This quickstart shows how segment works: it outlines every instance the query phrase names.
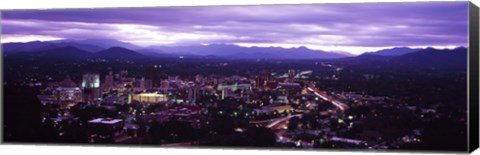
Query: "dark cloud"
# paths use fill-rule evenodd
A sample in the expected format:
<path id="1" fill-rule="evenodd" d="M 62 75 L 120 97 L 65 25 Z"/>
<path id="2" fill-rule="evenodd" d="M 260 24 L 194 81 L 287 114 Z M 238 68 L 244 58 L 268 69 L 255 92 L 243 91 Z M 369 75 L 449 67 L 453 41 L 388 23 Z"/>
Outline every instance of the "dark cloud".
<path id="1" fill-rule="evenodd" d="M 57 10 L 17 10 L 3 11 L 2 31 L 4 35 L 44 35 L 65 38 L 111 38 L 146 45 L 211 43 L 290 44 L 324 46 L 384 47 L 393 46 L 445 46 L 449 45 L 466 46 L 468 37 L 468 2 L 411 2 L 406 3 L 321 4 L 315 5 L 278 5 L 242 6 L 174 7 L 140 8 L 69 9 Z"/>

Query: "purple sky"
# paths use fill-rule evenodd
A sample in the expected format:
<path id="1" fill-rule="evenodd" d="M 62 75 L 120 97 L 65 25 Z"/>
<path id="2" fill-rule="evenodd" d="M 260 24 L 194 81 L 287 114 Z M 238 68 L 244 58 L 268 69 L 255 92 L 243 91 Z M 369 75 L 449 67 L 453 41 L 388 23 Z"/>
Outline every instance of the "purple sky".
<path id="1" fill-rule="evenodd" d="M 422 47 L 429 46 L 444 48 L 450 48 L 456 46 L 468 46 L 468 2 L 417 2 L 415 3 L 373 3 L 341 4 L 236 6 L 182 7 L 86 9 L 42 10 L 18 10 L 2 11 L 2 42 L 23 42 L 37 40 L 72 39 L 113 39 L 128 42 L 142 46 L 161 45 L 181 45 L 223 43 L 234 44 L 244 46 L 269 46 L 292 47 L 304 46 L 314 49 L 322 49 L 328 51 L 344 51 L 356 54 L 364 52 L 397 46 Z"/>

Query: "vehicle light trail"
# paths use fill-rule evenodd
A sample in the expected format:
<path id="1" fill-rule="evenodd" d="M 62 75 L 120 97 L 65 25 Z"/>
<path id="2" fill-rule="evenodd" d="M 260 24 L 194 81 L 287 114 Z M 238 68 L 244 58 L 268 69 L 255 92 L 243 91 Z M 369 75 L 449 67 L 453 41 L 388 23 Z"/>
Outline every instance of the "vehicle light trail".
<path id="1" fill-rule="evenodd" d="M 349 107 L 345 104 L 340 102 L 341 101 L 336 100 L 329 96 L 328 95 L 326 92 L 322 91 L 319 90 L 311 85 L 309 85 L 306 89 L 312 92 L 317 96 L 321 98 L 326 101 L 331 103 L 337 107 L 341 110 L 343 111 L 347 109 Z"/>

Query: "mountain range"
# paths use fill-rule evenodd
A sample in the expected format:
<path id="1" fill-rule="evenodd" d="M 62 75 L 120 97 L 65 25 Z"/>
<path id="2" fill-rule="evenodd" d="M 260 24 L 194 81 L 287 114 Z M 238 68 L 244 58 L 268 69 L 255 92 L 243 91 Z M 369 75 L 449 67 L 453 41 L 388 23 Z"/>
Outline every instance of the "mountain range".
<path id="1" fill-rule="evenodd" d="M 215 57 L 231 59 L 332 59 L 352 56 L 344 53 L 329 52 L 318 50 L 312 50 L 305 47 L 291 48 L 269 47 L 245 47 L 233 45 L 221 44 L 202 45 L 180 46 L 151 46 L 144 48 L 129 43 L 113 40 L 99 40 L 89 39 L 87 40 L 62 40 L 46 42 L 34 41 L 36 42 L 16 43 L 8 43 L 2 44 L 4 53 L 34 52 L 38 51 L 53 50 L 59 48 L 71 46 L 85 51 L 94 53 L 114 47 L 121 47 L 147 56 L 160 57 Z"/>
<path id="2" fill-rule="evenodd" d="M 152 51 L 158 50 L 164 53 L 182 55 L 212 56 L 215 56 L 232 59 L 298 59 L 331 59 L 347 57 L 349 56 L 341 53 L 337 53 L 329 52 L 318 50 L 312 50 L 305 47 L 291 48 L 269 47 L 245 47 L 233 45 L 219 44 L 213 44 L 209 45 L 204 45 L 182 46 L 152 46 L 148 48 Z M 149 49 L 144 49 L 144 51 Z"/>
<path id="3" fill-rule="evenodd" d="M 201 58 L 224 59 L 288 59 L 292 60 L 309 59 L 330 59 L 348 62 L 379 62 L 384 61 L 393 64 L 428 65 L 434 64 L 447 65 L 462 65 L 466 62 L 467 54 L 467 49 L 463 47 L 456 48 L 451 50 L 447 49 L 436 49 L 432 48 L 420 49 L 414 49 L 406 47 L 397 47 L 389 49 L 385 49 L 374 52 L 367 52 L 358 56 L 353 56 L 345 54 L 329 52 L 318 50 L 312 50 L 305 47 L 291 48 L 269 47 L 245 47 L 233 45 L 219 44 L 203 45 L 181 46 L 152 46 L 144 48 L 129 43 L 113 40 L 91 40 L 64 40 L 45 42 L 36 41 L 24 43 L 8 43 L 2 44 L 4 54 L 13 55 L 22 57 L 72 59 L 95 58 L 129 60 L 145 59 L 164 58 Z"/>
<path id="4" fill-rule="evenodd" d="M 371 55 L 388 56 L 399 56 L 404 55 L 410 53 L 416 52 L 421 50 L 423 50 L 419 48 L 411 49 L 413 48 L 403 47 L 393 47 L 395 48 L 387 49 L 383 49 L 378 51 L 372 52 L 366 52 L 363 54 L 361 55 Z"/>

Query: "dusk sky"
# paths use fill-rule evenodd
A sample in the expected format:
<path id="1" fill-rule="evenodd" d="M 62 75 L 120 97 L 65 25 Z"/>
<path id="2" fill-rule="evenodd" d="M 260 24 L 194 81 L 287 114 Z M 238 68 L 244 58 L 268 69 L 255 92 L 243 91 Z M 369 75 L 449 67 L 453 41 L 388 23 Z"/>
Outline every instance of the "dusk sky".
<path id="1" fill-rule="evenodd" d="M 131 43 L 141 46 L 164 45 L 174 45 L 223 44 L 234 44 L 242 46 L 265 46 L 296 47 L 303 46 L 313 49 L 319 49 L 327 51 L 342 51 L 359 54 L 364 52 L 399 46 L 449 48 L 468 45 L 468 2 L 418 2 L 414 3 L 373 3 L 341 4 L 236 6 L 182 7 L 83 9 L 43 10 L 18 10 L 2 11 L 2 32 L 1 39 L 2 43 L 11 42 L 24 42 L 37 40 L 41 41 L 63 39 L 113 39 Z"/>

